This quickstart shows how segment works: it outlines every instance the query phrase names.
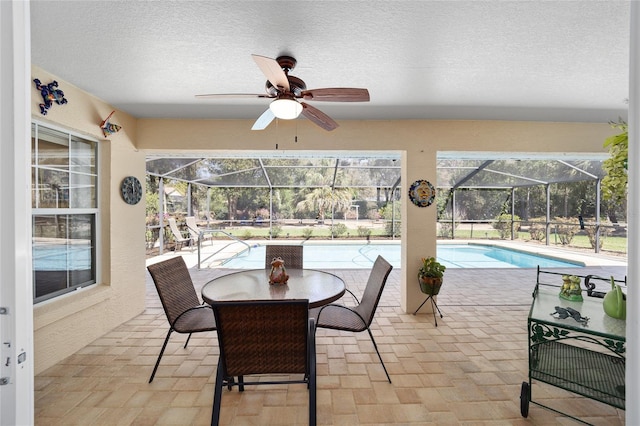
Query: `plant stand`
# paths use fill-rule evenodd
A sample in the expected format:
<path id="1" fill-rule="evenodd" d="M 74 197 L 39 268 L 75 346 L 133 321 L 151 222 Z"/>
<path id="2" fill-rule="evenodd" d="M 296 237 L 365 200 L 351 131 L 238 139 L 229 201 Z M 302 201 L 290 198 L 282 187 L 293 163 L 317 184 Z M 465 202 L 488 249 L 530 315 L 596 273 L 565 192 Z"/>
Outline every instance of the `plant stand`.
<path id="1" fill-rule="evenodd" d="M 438 294 L 442 283 L 441 281 L 437 284 L 426 283 L 418 279 L 420 286 L 422 292 L 428 295 L 428 296 L 422 303 L 414 312 L 413 315 L 416 315 L 417 313 L 427 301 L 430 301 L 432 309 L 434 316 L 434 323 L 437 328 L 438 324 L 437 323 L 436 310 L 442 319 L 443 315 L 440 310 L 434 298 L 434 296 Z"/>

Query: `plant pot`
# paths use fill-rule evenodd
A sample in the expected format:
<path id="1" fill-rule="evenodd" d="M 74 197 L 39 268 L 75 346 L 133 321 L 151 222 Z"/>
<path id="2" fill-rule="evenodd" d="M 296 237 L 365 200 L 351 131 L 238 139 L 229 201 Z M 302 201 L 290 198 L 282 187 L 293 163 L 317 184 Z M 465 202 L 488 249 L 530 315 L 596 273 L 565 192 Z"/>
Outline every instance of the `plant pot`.
<path id="1" fill-rule="evenodd" d="M 419 282 L 421 291 L 425 294 L 434 296 L 438 294 L 442 285 L 443 280 L 442 278 L 426 277 L 418 277 Z"/>

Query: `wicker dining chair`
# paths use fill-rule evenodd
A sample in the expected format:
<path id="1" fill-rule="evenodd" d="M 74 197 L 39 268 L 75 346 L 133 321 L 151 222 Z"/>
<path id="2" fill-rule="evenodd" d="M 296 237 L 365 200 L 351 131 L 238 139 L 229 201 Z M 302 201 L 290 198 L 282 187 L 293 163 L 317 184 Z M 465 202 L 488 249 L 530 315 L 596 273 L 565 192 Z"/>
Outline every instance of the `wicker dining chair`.
<path id="1" fill-rule="evenodd" d="M 354 332 L 358 332 L 367 331 L 371 339 L 379 359 L 382 365 L 388 380 L 391 384 L 391 380 L 381 356 L 370 328 L 383 290 L 389 275 L 393 267 L 382 256 L 378 256 L 370 273 L 366 287 L 360 301 L 357 298 L 352 292 L 350 292 L 356 300 L 358 306 L 352 307 L 347 307 L 343 305 L 335 304 L 326 305 L 320 308 L 312 309 L 310 315 L 315 318 L 317 327 Z"/>
<path id="2" fill-rule="evenodd" d="M 276 257 L 280 257 L 284 260 L 285 268 L 299 269 L 303 269 L 303 250 L 304 246 L 300 245 L 267 245 L 265 252 L 265 269 L 270 269 L 272 260 Z"/>
<path id="3" fill-rule="evenodd" d="M 308 300 L 287 299 L 281 300 L 222 301 L 212 303 L 218 329 L 219 357 L 216 377 L 211 425 L 219 425 L 222 392 L 224 387 L 238 386 L 240 391 L 244 391 L 244 385 L 264 385 L 290 383 L 302 383 L 307 384 L 309 395 L 309 425 L 316 425 L 316 377 L 315 326 L 313 318 L 309 318 Z M 245 381 L 246 376 L 258 376 L 255 381 Z M 286 375 L 280 380 L 274 380 L 274 375 Z M 264 375 L 268 375 L 267 380 L 259 380 Z M 238 377 L 237 383 L 233 377 Z"/>
<path id="4" fill-rule="evenodd" d="M 185 262 L 181 256 L 177 256 L 149 266 L 147 268 L 154 282 L 170 327 L 148 383 L 152 383 L 172 332 L 185 333 L 189 334 L 184 346 L 186 348 L 193 333 L 216 330 L 215 320 L 210 306 L 201 303 L 198 297 Z"/>

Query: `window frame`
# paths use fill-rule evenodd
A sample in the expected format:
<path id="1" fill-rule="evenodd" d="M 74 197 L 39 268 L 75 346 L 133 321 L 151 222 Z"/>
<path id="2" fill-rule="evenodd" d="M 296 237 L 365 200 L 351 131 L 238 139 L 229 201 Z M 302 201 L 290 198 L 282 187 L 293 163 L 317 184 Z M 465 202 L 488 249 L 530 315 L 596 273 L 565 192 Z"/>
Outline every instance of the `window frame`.
<path id="1" fill-rule="evenodd" d="M 30 164 L 31 176 L 31 224 L 34 237 L 31 244 L 33 252 L 35 245 L 35 218 L 39 216 L 58 216 L 70 223 L 74 217 L 89 216 L 94 220 L 90 229 L 90 239 L 91 249 L 89 270 L 92 271 L 93 279 L 74 285 L 70 285 L 71 281 L 70 274 L 71 270 L 67 267 L 66 272 L 67 277 L 66 287 L 40 296 L 36 298 L 36 274 L 35 256 L 32 256 L 33 290 L 33 301 L 34 305 L 44 301 L 56 298 L 86 287 L 95 285 L 101 282 L 101 243 L 102 239 L 101 230 L 101 176 L 102 168 L 100 164 L 100 140 L 54 125 L 36 120 L 31 120 L 31 129 L 32 143 Z M 38 142 L 40 138 L 40 128 L 43 128 L 64 134 L 68 143 L 67 148 L 67 157 L 69 161 L 66 172 L 68 176 L 79 174 L 93 177 L 95 184 L 93 207 L 40 207 L 38 176 L 39 170 L 51 169 L 51 166 L 40 166 L 39 161 Z M 72 171 L 71 157 L 72 141 L 93 142 L 94 167 L 92 173 Z M 69 233 L 64 237 L 69 239 Z"/>

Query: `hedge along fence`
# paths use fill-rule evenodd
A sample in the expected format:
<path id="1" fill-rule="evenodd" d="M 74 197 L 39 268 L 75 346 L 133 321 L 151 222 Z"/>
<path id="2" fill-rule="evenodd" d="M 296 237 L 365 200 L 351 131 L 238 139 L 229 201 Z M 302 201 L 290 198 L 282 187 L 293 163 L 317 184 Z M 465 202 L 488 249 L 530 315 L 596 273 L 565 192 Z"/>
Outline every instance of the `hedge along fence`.
<path id="1" fill-rule="evenodd" d="M 603 221 L 597 226 L 594 220 L 590 222 L 588 220 L 581 223 L 579 219 L 556 217 L 550 224 L 550 229 L 563 246 L 571 245 L 576 235 L 583 233 L 587 236 L 591 248 L 596 249 L 596 244 L 598 244 L 598 249 L 602 249 L 605 239 L 613 233 L 613 224 L 609 221 Z M 528 226 L 531 239 L 537 241 L 544 241 L 546 234 L 546 221 L 542 218 L 536 218 L 533 222 L 529 222 Z M 596 236 L 598 236 L 598 243 L 596 243 Z"/>
<path id="2" fill-rule="evenodd" d="M 580 223 L 574 220 L 565 218 L 557 217 L 553 221 L 553 225 L 555 232 L 563 246 L 567 246 L 571 244 L 575 235 L 580 229 Z"/>
<path id="3" fill-rule="evenodd" d="M 599 232 L 598 245 L 597 250 L 603 249 L 610 252 L 624 254 L 627 250 L 627 235 L 626 224 L 616 224 L 606 220 L 597 225 L 593 217 L 584 219 L 582 227 L 579 218 L 572 218 L 556 217 L 553 221 L 549 221 L 549 244 L 567 247 L 596 249 L 596 232 Z M 511 222 L 511 215 L 507 214 L 501 220 L 487 221 L 459 220 L 454 224 L 448 219 L 438 221 L 438 239 L 503 239 L 510 238 Z M 524 220 L 514 223 L 514 228 L 518 230 L 514 235 L 514 239 L 525 241 L 529 240 L 544 243 L 546 238 L 547 220 L 543 217 L 537 217 L 529 220 Z M 455 224 L 455 235 L 452 235 L 452 228 Z"/>
<path id="4" fill-rule="evenodd" d="M 493 223 L 493 228 L 498 231 L 501 239 L 513 238 L 517 238 L 517 235 L 520 228 L 520 220 L 519 216 L 515 215 L 507 214 L 502 214 L 497 217 Z"/>

